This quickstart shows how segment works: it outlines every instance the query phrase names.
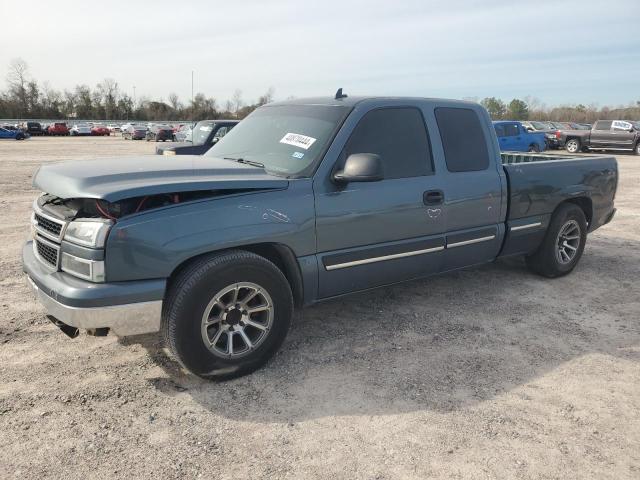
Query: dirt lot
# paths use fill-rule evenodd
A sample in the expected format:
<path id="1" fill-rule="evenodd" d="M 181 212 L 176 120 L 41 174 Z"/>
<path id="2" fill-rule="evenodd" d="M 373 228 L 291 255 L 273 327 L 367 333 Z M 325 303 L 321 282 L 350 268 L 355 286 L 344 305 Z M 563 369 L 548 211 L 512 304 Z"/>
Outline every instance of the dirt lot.
<path id="1" fill-rule="evenodd" d="M 84 336 L 70 341 L 45 319 L 42 310 L 33 300 L 21 272 L 20 249 L 28 234 L 29 207 L 36 194 L 29 181 L 39 164 L 53 160 L 151 153 L 153 145 L 112 138 L 35 138 L 27 142 L 0 142 L 0 267 L 2 271 L 0 330 L 0 478 L 362 478 L 558 478 L 639 479 L 640 473 L 640 157 L 618 156 L 621 175 L 615 222 L 590 235 L 582 262 L 571 276 L 551 281 L 531 275 L 519 261 L 503 262 L 326 303 L 298 313 L 295 325 L 283 348 L 267 368 L 242 379 L 219 384 L 207 383 L 178 370 L 154 336 L 123 340 Z"/>

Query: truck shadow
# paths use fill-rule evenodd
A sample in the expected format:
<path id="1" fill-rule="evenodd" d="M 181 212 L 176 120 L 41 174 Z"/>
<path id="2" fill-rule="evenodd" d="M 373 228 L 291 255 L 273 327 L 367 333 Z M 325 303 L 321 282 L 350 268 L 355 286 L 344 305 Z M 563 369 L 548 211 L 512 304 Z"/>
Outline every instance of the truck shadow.
<path id="1" fill-rule="evenodd" d="M 551 281 L 529 273 L 521 260 L 507 260 L 434 278 L 393 286 L 323 303 L 300 312 L 280 353 L 263 369 L 249 376 L 222 383 L 205 382 L 182 371 L 162 350 L 156 336 L 138 339 L 167 374 L 149 380 L 152 385 L 167 395 L 188 395 L 212 413 L 245 421 L 292 423 L 325 416 L 394 414 L 418 410 L 449 411 L 469 407 L 532 382 L 566 362 L 588 354 L 604 354 L 640 361 L 636 347 L 640 342 L 638 263 L 627 262 L 617 254 L 622 246 L 640 251 L 638 243 L 603 236 L 588 246 L 580 265 L 571 275 Z"/>

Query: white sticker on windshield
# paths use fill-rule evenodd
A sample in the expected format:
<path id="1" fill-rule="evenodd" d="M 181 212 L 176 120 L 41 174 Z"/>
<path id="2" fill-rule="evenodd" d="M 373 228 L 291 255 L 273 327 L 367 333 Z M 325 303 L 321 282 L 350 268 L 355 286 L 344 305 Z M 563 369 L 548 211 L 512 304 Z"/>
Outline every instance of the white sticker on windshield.
<path id="1" fill-rule="evenodd" d="M 292 145 L 306 150 L 310 148 L 316 140 L 315 138 L 299 134 L 292 133 L 288 133 L 280 140 L 280 144 L 281 143 Z"/>
<path id="2" fill-rule="evenodd" d="M 297 151 L 293 153 L 292 156 L 294 158 L 300 159 L 304 157 L 305 154 Z"/>

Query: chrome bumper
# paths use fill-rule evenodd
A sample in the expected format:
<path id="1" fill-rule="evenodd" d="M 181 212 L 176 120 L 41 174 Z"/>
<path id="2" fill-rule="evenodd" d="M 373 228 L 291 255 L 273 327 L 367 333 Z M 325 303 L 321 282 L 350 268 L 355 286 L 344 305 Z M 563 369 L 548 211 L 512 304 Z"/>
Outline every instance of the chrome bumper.
<path id="1" fill-rule="evenodd" d="M 81 308 L 68 306 L 60 303 L 45 293 L 31 279 L 27 274 L 27 279 L 37 299 L 45 308 L 48 314 L 64 324 L 80 329 L 88 329 L 109 328 L 111 332 L 119 336 L 135 335 L 160 331 L 162 302 L 161 300 L 110 306 Z"/>

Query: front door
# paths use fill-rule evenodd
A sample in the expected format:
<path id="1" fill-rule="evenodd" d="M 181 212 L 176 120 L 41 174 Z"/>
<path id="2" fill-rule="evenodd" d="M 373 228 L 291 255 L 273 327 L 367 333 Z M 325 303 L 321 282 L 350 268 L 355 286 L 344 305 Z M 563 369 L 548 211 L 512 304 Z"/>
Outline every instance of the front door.
<path id="1" fill-rule="evenodd" d="M 335 184 L 329 178 L 319 178 L 314 182 L 319 273 L 319 297 L 323 298 L 418 277 L 440 271 L 444 250 L 444 235 L 446 227 L 443 186 L 439 177 L 435 175 L 429 139 L 422 112 L 414 107 L 389 107 L 369 111 L 363 115 L 346 144 L 335 166 L 339 169 L 349 155 L 359 153 L 373 153 L 380 156 L 384 167 L 384 180 L 376 182 L 354 182 L 343 186 Z"/>
<path id="2" fill-rule="evenodd" d="M 624 121 L 614 121 L 612 127 L 611 138 L 612 136 L 610 148 L 623 149 L 633 149 L 636 134 L 631 123 Z"/>

